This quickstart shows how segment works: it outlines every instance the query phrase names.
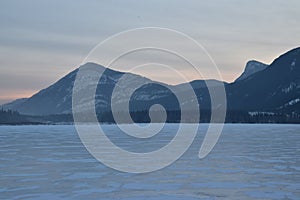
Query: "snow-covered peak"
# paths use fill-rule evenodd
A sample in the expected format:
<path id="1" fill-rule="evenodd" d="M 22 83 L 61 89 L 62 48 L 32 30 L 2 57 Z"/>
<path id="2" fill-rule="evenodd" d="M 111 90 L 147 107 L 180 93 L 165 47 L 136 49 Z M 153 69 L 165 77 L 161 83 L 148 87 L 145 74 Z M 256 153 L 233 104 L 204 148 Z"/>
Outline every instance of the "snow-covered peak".
<path id="1" fill-rule="evenodd" d="M 235 81 L 240 81 L 244 79 L 245 79 L 253 74 L 254 74 L 267 68 L 269 66 L 265 64 L 258 61 L 252 60 L 250 61 L 248 61 L 245 68 L 244 72 L 234 81 L 237 82 Z"/>

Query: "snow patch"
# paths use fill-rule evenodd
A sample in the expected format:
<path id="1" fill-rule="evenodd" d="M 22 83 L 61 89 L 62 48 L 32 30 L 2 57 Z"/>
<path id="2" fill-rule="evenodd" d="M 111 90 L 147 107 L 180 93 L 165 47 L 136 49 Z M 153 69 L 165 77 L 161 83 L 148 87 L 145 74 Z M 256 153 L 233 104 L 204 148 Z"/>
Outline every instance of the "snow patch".
<path id="1" fill-rule="evenodd" d="M 295 58 L 291 64 L 291 70 L 293 70 L 296 65 L 296 60 Z"/>
<path id="2" fill-rule="evenodd" d="M 287 93 L 288 93 L 294 89 L 294 87 L 295 87 L 298 85 L 293 82 L 291 83 L 290 84 L 288 87 L 284 88 L 281 89 L 282 92 Z"/>
<path id="3" fill-rule="evenodd" d="M 299 102 L 300 102 L 300 98 L 295 99 L 290 101 L 284 105 L 285 107 L 294 105 Z"/>
<path id="4" fill-rule="evenodd" d="M 279 107 L 280 109 L 294 105 L 299 102 L 300 102 L 300 98 L 296 98 L 298 99 L 294 99 L 286 103 L 282 106 Z"/>
<path id="5" fill-rule="evenodd" d="M 255 111 L 253 112 L 248 112 L 248 114 L 252 116 L 261 115 L 273 115 L 276 113 L 270 112 L 263 112 Z"/>

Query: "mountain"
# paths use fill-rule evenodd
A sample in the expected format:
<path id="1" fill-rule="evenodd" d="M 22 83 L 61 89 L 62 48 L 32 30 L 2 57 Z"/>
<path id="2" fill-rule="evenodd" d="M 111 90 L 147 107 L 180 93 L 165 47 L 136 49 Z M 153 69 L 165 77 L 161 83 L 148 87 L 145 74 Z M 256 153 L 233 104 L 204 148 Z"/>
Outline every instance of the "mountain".
<path id="1" fill-rule="evenodd" d="M 116 71 L 94 63 L 87 63 L 81 67 L 92 67 L 105 71 L 98 83 L 96 93 L 95 106 L 97 113 L 104 113 L 103 117 L 111 118 L 111 102 L 112 96 L 121 106 L 124 101 L 124 94 L 130 92 L 131 85 L 144 83 L 146 84 L 136 90 L 131 97 L 129 104 L 129 108 L 131 112 L 142 113 L 148 116 L 147 112 L 152 105 L 156 104 L 160 104 L 164 106 L 168 112 L 173 112 L 173 115 L 181 115 L 178 112 L 180 105 L 177 99 L 170 89 L 175 90 L 183 96 L 187 97 L 186 101 L 195 101 L 186 90 L 186 85 L 190 84 L 195 92 L 201 110 L 210 110 L 211 105 L 209 92 L 206 83 L 213 87 L 218 87 L 221 83 L 225 86 L 227 98 L 228 118 L 235 117 L 239 122 L 242 117 L 242 121 L 248 122 L 255 113 L 277 113 L 282 116 L 300 115 L 300 48 L 296 48 L 280 56 L 269 65 L 264 64 L 256 61 L 249 61 L 243 73 L 237 80 L 232 83 L 227 83 L 216 80 L 198 80 L 173 86 L 153 81 L 147 78 L 134 74 Z M 42 90 L 28 99 L 18 100 L 9 104 L 4 105 L 4 109 L 8 108 L 27 115 L 51 115 L 72 114 L 72 95 L 74 82 L 78 69 L 76 69 L 49 87 Z M 90 99 L 83 97 L 82 102 L 83 107 L 92 102 Z M 117 86 L 122 91 L 112 95 L 113 91 Z M 82 85 L 82 89 L 88 88 L 88 80 Z M 116 84 L 123 77 L 127 78 L 122 84 Z M 209 118 L 209 111 L 206 117 Z M 119 111 L 122 112 L 122 106 Z"/>
<path id="2" fill-rule="evenodd" d="M 117 83 L 122 76 L 126 74 L 126 80 L 123 84 L 117 86 L 122 88 L 122 93 L 115 94 L 114 98 L 121 103 L 124 97 L 123 92 L 126 94 L 131 87 L 131 85 L 136 83 L 145 84 L 135 92 L 134 92 L 130 101 L 130 111 L 143 111 L 149 109 L 154 104 L 161 104 L 168 110 L 179 110 L 179 105 L 175 96 L 168 87 L 181 93 L 185 93 L 186 83 L 175 86 L 168 85 L 163 83 L 156 82 L 144 77 L 134 74 L 121 72 L 109 69 L 94 63 L 87 63 L 80 67 L 95 67 L 99 69 L 103 69 L 104 73 L 98 83 L 95 105 L 97 112 L 109 112 L 111 109 L 111 101 L 113 89 L 115 88 Z M 31 97 L 23 100 L 19 104 L 13 103 L 3 105 L 4 109 L 9 108 L 17 111 L 22 114 L 31 115 L 45 115 L 68 114 L 72 113 L 72 92 L 75 79 L 78 69 L 76 69 L 49 87 L 40 91 Z M 205 108 L 210 106 L 209 98 L 209 94 L 204 80 L 196 80 L 191 82 L 191 86 L 195 90 L 200 103 Z M 224 83 L 216 80 L 209 80 L 206 82 L 212 85 L 222 84 Z M 83 104 L 87 104 L 92 100 L 83 98 Z"/>
<path id="3" fill-rule="evenodd" d="M 10 106 L 10 109 L 16 110 L 22 114 L 31 115 L 45 115 L 64 114 L 68 114 L 72 113 L 72 92 L 75 79 L 78 69 L 76 69 L 68 74 L 58 81 L 49 87 L 42 90 L 37 93 L 31 97 L 18 104 L 8 104 L 4 105 L 4 109 Z M 103 66 L 92 63 L 88 63 L 81 67 L 94 66 L 105 69 L 105 72 L 101 78 L 99 82 L 99 86 L 98 91 L 102 88 L 106 88 L 100 92 L 96 93 L 96 107 L 99 110 L 106 111 L 110 110 L 110 99 L 112 90 L 115 86 L 118 80 L 124 73 L 105 68 Z M 128 77 L 128 83 L 131 83 L 135 81 L 144 82 L 151 80 L 134 74 L 130 74 Z M 126 84 L 122 86 L 126 88 Z"/>
<path id="4" fill-rule="evenodd" d="M 11 109 L 15 110 L 22 114 L 33 115 L 45 115 L 63 113 L 69 112 L 71 110 L 67 109 L 71 106 L 72 91 L 73 83 L 74 82 L 77 70 L 75 70 L 64 77 L 49 87 L 40 91 L 31 97 L 18 104 L 14 104 Z M 4 107 L 5 108 L 7 107 L 7 103 Z"/>
<path id="5" fill-rule="evenodd" d="M 265 64 L 254 60 L 250 60 L 252 61 L 248 61 L 245 68 L 244 72 L 235 80 L 235 82 L 243 80 L 254 74 L 267 68 L 269 66 Z"/>
<path id="6" fill-rule="evenodd" d="M 5 110 L 16 110 L 17 107 L 25 102 L 28 98 L 19 98 L 21 99 L 17 99 L 9 103 L 2 105 L 2 108 Z"/>
<path id="7" fill-rule="evenodd" d="M 285 112 L 287 111 L 299 113 L 300 109 L 299 107 L 300 89 L 300 48 L 296 48 L 280 56 L 271 63 L 267 68 L 252 75 L 245 79 L 229 84 L 226 88 L 229 105 L 229 109 L 235 110 L 258 111 Z"/>

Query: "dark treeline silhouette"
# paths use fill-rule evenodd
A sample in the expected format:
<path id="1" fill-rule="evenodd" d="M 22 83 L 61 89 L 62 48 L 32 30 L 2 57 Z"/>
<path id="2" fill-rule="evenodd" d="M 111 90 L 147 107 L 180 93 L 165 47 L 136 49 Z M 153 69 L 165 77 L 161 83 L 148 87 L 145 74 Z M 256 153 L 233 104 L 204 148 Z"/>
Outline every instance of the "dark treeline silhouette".
<path id="1" fill-rule="evenodd" d="M 296 114 L 294 113 L 290 114 L 282 113 L 267 113 L 263 112 L 251 113 L 244 111 L 227 111 L 225 119 L 225 123 L 300 123 L 300 114 Z M 211 123 L 211 110 L 201 110 L 200 115 L 200 121 L 192 118 L 189 118 L 184 121 L 181 121 L 181 111 L 167 111 L 167 117 L 166 122 L 170 123 L 177 123 L 181 122 L 192 123 Z M 132 112 L 130 113 L 132 120 L 136 123 L 148 123 L 152 121 L 151 120 L 148 111 L 138 111 L 136 112 Z M 114 117 L 111 112 L 104 113 L 98 114 L 98 121 L 100 122 L 115 123 Z M 165 120 L 161 119 L 157 119 L 153 118 L 152 122 L 165 122 Z M 129 121 L 124 114 L 125 117 L 123 122 L 125 123 Z M 164 114 L 157 113 L 153 116 L 159 116 Z M 212 122 L 219 123 L 224 121 L 214 121 Z M 117 115 L 122 116 L 122 113 L 117 113 Z M 195 116 L 192 113 L 191 116 Z"/>
<path id="2" fill-rule="evenodd" d="M 26 124 L 30 122 L 23 116 L 18 113 L 18 112 L 10 110 L 5 110 L 1 109 L 0 112 L 0 124 Z"/>
<path id="3" fill-rule="evenodd" d="M 269 113 L 263 112 L 251 113 L 244 111 L 227 111 L 225 121 L 225 123 L 300 123 L 300 115 L 295 113 L 291 114 L 281 113 Z M 167 118 L 166 119 L 159 117 L 153 117 L 151 121 L 148 111 L 140 111 L 130 112 L 130 116 L 133 122 L 138 123 L 148 123 L 152 122 L 157 123 L 163 122 L 172 123 L 186 122 L 185 123 L 211 123 L 211 111 L 207 110 L 201 110 L 200 115 L 200 121 L 193 118 L 189 118 L 184 121 L 181 120 L 181 111 L 166 111 Z M 40 119 L 41 122 L 48 123 L 73 122 L 73 114 L 65 114 L 63 115 L 54 115 L 35 117 L 36 120 Z M 97 114 L 98 121 L 102 123 L 116 123 L 115 118 L 111 112 L 103 112 Z M 128 119 L 128 114 L 121 112 L 114 114 L 118 116 L 119 120 L 118 123 L 129 123 L 132 121 Z M 90 117 L 89 113 L 85 114 L 81 113 L 81 122 L 95 122 Z M 152 116 L 163 116 L 165 114 L 153 111 Z M 223 121 L 214 121 L 212 122 L 219 123 Z M 191 116 L 195 116 L 192 113 Z"/>
<path id="4" fill-rule="evenodd" d="M 149 122 L 159 123 L 163 122 L 172 123 L 177 123 L 181 122 L 188 123 L 211 123 L 211 110 L 200 110 L 200 121 L 192 117 L 196 115 L 190 111 L 191 115 L 184 120 L 181 119 L 181 111 L 174 110 L 176 111 L 166 111 L 166 119 L 161 116 L 165 116 L 164 113 L 159 112 L 155 111 L 151 113 L 152 117 L 152 122 L 149 113 L 149 111 L 134 111 L 130 112 L 130 121 L 128 118 L 128 114 L 124 112 L 121 112 L 114 114 L 118 116 L 118 123 L 131 123 L 132 121 L 136 123 L 151 123 Z M 300 114 L 293 113 L 289 114 L 283 113 L 254 112 L 251 113 L 244 111 L 227 111 L 225 121 L 225 123 L 300 123 Z M 46 115 L 48 116 L 32 116 L 20 115 L 18 112 L 9 110 L 6 111 L 2 109 L 0 112 L 0 124 L 48 124 L 71 123 L 73 122 L 73 114 Z M 98 122 L 103 123 L 116 123 L 115 116 L 113 116 L 112 112 L 104 112 L 100 113 L 97 113 Z M 97 122 L 91 118 L 89 113 L 80 113 L 81 122 Z M 221 123 L 224 121 L 212 121 L 217 123 Z"/>

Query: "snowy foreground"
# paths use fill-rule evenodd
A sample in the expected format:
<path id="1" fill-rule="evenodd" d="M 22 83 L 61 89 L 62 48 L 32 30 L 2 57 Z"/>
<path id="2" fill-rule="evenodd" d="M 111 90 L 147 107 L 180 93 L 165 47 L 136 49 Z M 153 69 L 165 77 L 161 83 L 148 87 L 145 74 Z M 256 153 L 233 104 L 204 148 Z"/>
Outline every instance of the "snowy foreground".
<path id="1" fill-rule="evenodd" d="M 239 199 L 300 199 L 300 125 L 226 125 L 218 143 L 210 154 L 202 160 L 198 160 L 198 153 L 207 125 L 200 125 L 200 130 L 196 139 L 188 151 L 178 160 L 170 166 L 155 172 L 144 174 L 131 174 L 116 171 L 105 166 L 91 156 L 82 144 L 74 127 L 70 125 L 60 126 L 0 126 L 0 199 L 134 199 Z M 145 139 L 136 139 L 124 134 L 114 125 L 102 125 L 112 142 L 125 149 L 136 152 L 152 151 L 162 147 L 169 142 L 177 128 L 177 124 L 167 124 L 161 133 L 151 138 Z"/>

